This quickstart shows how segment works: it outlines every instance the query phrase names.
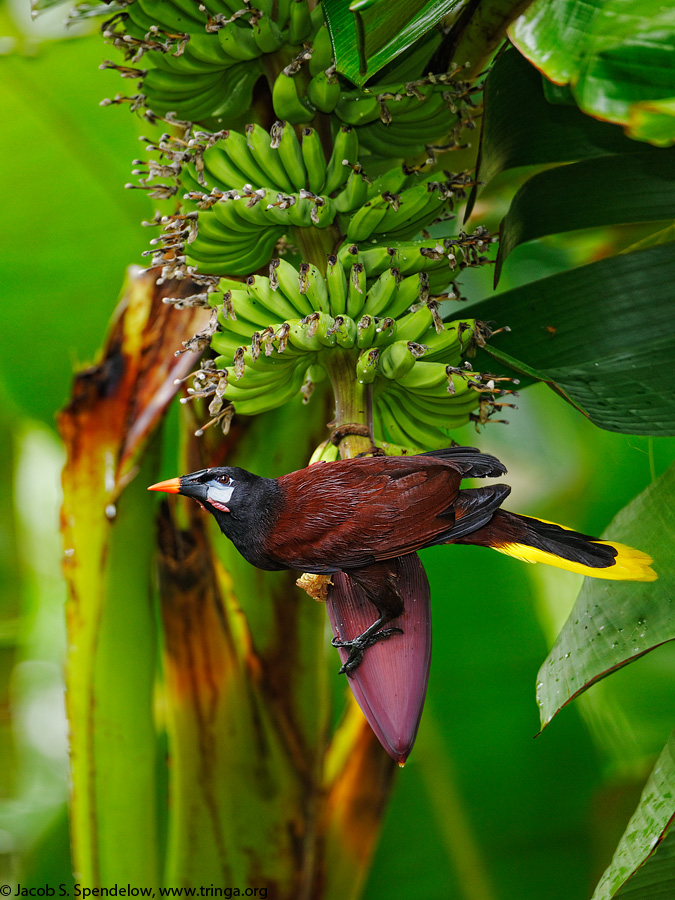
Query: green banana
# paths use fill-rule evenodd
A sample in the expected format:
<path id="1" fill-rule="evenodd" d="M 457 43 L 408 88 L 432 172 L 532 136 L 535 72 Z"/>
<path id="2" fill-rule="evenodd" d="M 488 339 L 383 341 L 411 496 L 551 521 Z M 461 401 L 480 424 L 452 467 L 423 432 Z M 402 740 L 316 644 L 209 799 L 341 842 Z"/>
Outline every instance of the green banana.
<path id="1" fill-rule="evenodd" d="M 325 194 L 331 194 L 343 186 L 347 182 L 350 172 L 347 162 L 357 163 L 358 158 L 358 138 L 356 130 L 350 126 L 341 126 L 335 136 L 332 154 L 327 166 L 323 190 Z"/>
<path id="2" fill-rule="evenodd" d="M 297 395 L 304 380 L 304 371 L 300 366 L 293 379 L 284 379 L 277 391 L 262 391 L 252 399 L 233 400 L 236 412 L 245 415 L 253 415 L 263 413 L 287 403 Z"/>
<path id="3" fill-rule="evenodd" d="M 371 316 L 363 316 L 357 323 L 357 346 L 361 349 L 371 348 L 375 337 L 376 322 Z"/>
<path id="4" fill-rule="evenodd" d="M 308 353 L 320 352 L 323 348 L 323 345 L 315 331 L 311 333 L 304 319 L 300 320 L 295 319 L 288 322 L 290 329 L 288 337 L 290 344 L 298 350 Z"/>
<path id="5" fill-rule="evenodd" d="M 398 340 L 388 346 L 382 351 L 380 359 L 380 367 L 382 375 L 386 378 L 391 380 L 400 378 L 404 376 L 412 369 L 416 362 L 418 355 L 411 348 L 411 342 L 402 340 Z"/>
<path id="6" fill-rule="evenodd" d="M 394 166 L 386 171 L 384 174 L 375 179 L 369 189 L 369 198 L 385 193 L 399 194 L 410 181 L 410 175 L 404 171 L 402 166 Z"/>
<path id="7" fill-rule="evenodd" d="M 305 294 L 301 293 L 299 281 L 299 273 L 292 264 L 281 258 L 273 261 L 279 289 L 301 317 L 311 314 L 313 310 L 310 303 Z"/>
<path id="8" fill-rule="evenodd" d="M 282 71 L 276 78 L 273 86 L 272 101 L 274 111 L 278 118 L 292 124 L 303 124 L 311 121 L 316 111 L 314 107 L 307 98 L 304 85 L 299 77 L 289 76 Z M 297 5 L 297 0 L 292 0 L 293 5 Z"/>
<path id="9" fill-rule="evenodd" d="M 385 312 L 390 315 L 389 309 L 398 292 L 398 270 L 388 268 L 379 277 L 376 282 L 372 285 L 368 291 L 365 302 L 365 312 L 373 316 L 377 316 Z M 367 271 L 367 264 L 363 264 Z"/>
<path id="10" fill-rule="evenodd" d="M 409 407 L 391 392 L 387 392 L 384 398 L 390 412 L 403 432 L 408 435 L 413 444 L 423 450 L 428 449 L 437 449 L 448 446 L 450 442 L 448 435 L 442 429 L 439 422 L 433 423 L 424 421 L 415 416 Z"/>
<path id="11" fill-rule="evenodd" d="M 401 193 L 398 206 L 390 205 L 381 224 L 381 231 L 387 232 L 399 227 L 404 224 L 413 220 L 425 210 L 429 203 L 429 199 L 431 195 L 426 180 L 409 188 Z"/>
<path id="12" fill-rule="evenodd" d="M 215 186 L 227 190 L 240 189 L 249 179 L 240 168 L 233 163 L 225 149 L 219 145 L 215 145 L 204 153 L 204 163 L 205 175 L 211 183 L 215 182 Z"/>
<path id="13" fill-rule="evenodd" d="M 327 163 L 318 133 L 314 128 L 304 128 L 302 132 L 302 140 L 301 147 L 305 168 L 307 172 L 307 177 L 309 190 L 316 194 L 320 193 L 325 181 Z"/>
<path id="14" fill-rule="evenodd" d="M 212 275 L 247 275 L 264 265 L 284 230 L 274 227 L 265 229 L 260 229 L 256 240 L 249 235 L 242 240 L 228 243 L 200 242 L 199 236 L 188 248 L 188 264 L 197 264 L 198 271 Z"/>
<path id="15" fill-rule="evenodd" d="M 217 35 L 223 51 L 231 57 L 238 60 L 247 61 L 258 58 L 262 52 L 255 41 L 253 30 L 249 24 L 244 25 L 239 19 L 219 29 Z"/>
<path id="16" fill-rule="evenodd" d="M 246 283 L 249 291 L 261 305 L 267 309 L 270 315 L 274 316 L 276 321 L 296 317 L 298 312 L 292 304 L 288 301 L 283 293 L 272 289 L 269 278 L 258 275 L 248 277 Z"/>
<path id="17" fill-rule="evenodd" d="M 385 436 L 400 445 L 414 451 L 418 451 L 425 449 L 422 443 L 407 433 L 401 426 L 397 415 L 392 409 L 390 405 L 387 401 L 387 394 L 385 393 L 378 396 L 377 403 Z"/>
<path id="18" fill-rule="evenodd" d="M 269 15 L 262 15 L 252 26 L 253 38 L 261 54 L 274 53 L 279 49 L 283 42 L 281 30 L 275 22 L 271 19 Z"/>
<path id="19" fill-rule="evenodd" d="M 225 243 L 231 243 L 235 238 L 235 234 L 245 235 L 243 234 L 256 235 L 261 227 L 260 222 L 246 219 L 239 215 L 234 205 L 242 201 L 229 200 L 216 203 L 208 213 L 200 212 L 198 223 L 199 233 L 203 232 L 201 226 L 209 220 L 214 220 L 222 226 L 220 239 Z"/>
<path id="20" fill-rule="evenodd" d="M 356 91 L 356 97 L 352 92 L 342 93 L 334 111 L 339 120 L 347 124 L 360 126 L 379 119 L 380 113 L 380 105 L 375 96 Z"/>
<path id="21" fill-rule="evenodd" d="M 347 227 L 347 239 L 355 241 L 365 241 L 375 232 L 380 230 L 380 226 L 389 208 L 387 201 L 380 197 L 367 202 L 350 217 Z"/>
<path id="22" fill-rule="evenodd" d="M 231 163 L 239 169 L 246 177 L 246 181 L 252 183 L 253 187 L 259 188 L 267 186 L 272 186 L 269 175 L 263 170 L 251 152 L 245 136 L 235 131 L 226 131 L 218 145 L 228 157 Z"/>
<path id="23" fill-rule="evenodd" d="M 472 332 L 471 326 L 467 329 L 463 328 L 460 335 L 459 327 L 469 323 L 452 322 L 444 325 L 440 333 L 435 330 L 424 336 L 424 343 L 429 347 L 424 359 L 428 361 L 443 361 L 447 364 L 454 365 L 459 361 L 463 349 L 469 342 L 470 336 L 463 337 L 467 331 Z"/>
<path id="24" fill-rule="evenodd" d="M 304 291 L 313 310 L 319 311 L 327 314 L 331 314 L 331 306 L 326 282 L 317 267 L 313 265 L 309 265 L 306 275 L 306 286 Z"/>
<path id="25" fill-rule="evenodd" d="M 332 113 L 340 98 L 341 90 L 336 74 L 323 71 L 313 76 L 307 86 L 307 95 L 308 99 L 316 109 L 325 114 Z"/>
<path id="26" fill-rule="evenodd" d="M 279 155 L 279 151 L 272 148 L 270 134 L 258 124 L 250 124 L 245 126 L 247 145 L 258 166 L 268 177 L 268 183 L 274 186 L 277 190 L 289 192 L 294 191 L 294 186 L 287 174 Z"/>
<path id="27" fill-rule="evenodd" d="M 272 146 L 276 146 L 281 161 L 294 190 L 300 190 L 306 188 L 307 173 L 305 168 L 301 146 L 293 126 L 287 122 L 278 122 L 273 125 L 271 132 Z"/>
<path id="28" fill-rule="evenodd" d="M 390 317 L 375 318 L 376 327 L 375 330 L 375 335 L 373 339 L 373 346 L 380 347 L 384 347 L 390 345 L 394 340 L 396 335 L 397 325 L 396 321 Z"/>
<path id="29" fill-rule="evenodd" d="M 296 227 L 309 227 L 312 223 L 312 213 L 314 207 L 310 199 L 297 194 L 293 196 L 296 202 L 289 207 L 289 220 L 292 225 Z"/>
<path id="30" fill-rule="evenodd" d="M 329 294 L 330 312 L 333 316 L 340 316 L 346 314 L 347 302 L 347 293 L 348 291 L 347 280 L 343 266 L 337 260 L 336 256 L 329 257 L 326 275 L 326 282 Z"/>
<path id="31" fill-rule="evenodd" d="M 352 268 L 349 280 L 347 298 L 347 314 L 353 319 L 360 315 L 364 307 L 366 298 L 366 278 L 364 268 L 361 263 L 355 263 Z"/>
<path id="32" fill-rule="evenodd" d="M 356 345 L 357 333 L 357 329 L 355 321 L 347 316 L 336 316 L 334 328 L 336 332 L 337 345 L 345 349 L 351 349 Z"/>
<path id="33" fill-rule="evenodd" d="M 360 207 L 367 201 L 368 195 L 368 185 L 360 171 L 353 169 L 348 176 L 345 186 L 335 199 L 335 204 L 338 211 L 342 213 L 347 213 Z"/>
<path id="34" fill-rule="evenodd" d="M 376 348 L 368 350 L 364 350 L 359 357 L 356 363 L 356 373 L 357 379 L 360 384 L 372 384 L 377 376 L 378 362 L 380 351 Z"/>
<path id="35" fill-rule="evenodd" d="M 312 30 L 312 24 L 309 6 L 307 0 L 291 0 L 289 14 L 288 39 L 291 44 L 298 44 L 310 37 Z"/>
<path id="36" fill-rule="evenodd" d="M 419 341 L 429 330 L 433 325 L 433 318 L 431 312 L 426 304 L 419 307 L 419 308 L 399 319 L 397 325 L 397 335 L 400 340 Z"/>
<path id="37" fill-rule="evenodd" d="M 312 77 L 316 77 L 319 73 L 323 72 L 333 64 L 333 49 L 329 29 L 325 23 L 319 27 L 313 41 L 313 52 L 309 62 L 309 70 Z"/>

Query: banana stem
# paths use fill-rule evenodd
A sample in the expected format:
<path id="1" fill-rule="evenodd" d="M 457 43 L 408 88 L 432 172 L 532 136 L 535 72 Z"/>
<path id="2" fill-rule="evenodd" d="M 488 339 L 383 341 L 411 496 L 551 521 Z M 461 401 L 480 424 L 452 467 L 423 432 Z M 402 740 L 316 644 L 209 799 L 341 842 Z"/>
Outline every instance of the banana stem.
<path id="1" fill-rule="evenodd" d="M 350 459 L 362 453 L 372 452 L 373 446 L 372 404 L 372 385 L 358 382 L 356 376 L 355 365 L 358 352 L 346 350 L 342 352 L 334 351 L 327 355 L 326 367 L 332 386 L 336 402 L 335 425 L 336 429 L 351 425 L 361 426 L 367 429 L 367 435 L 346 433 L 341 439 L 339 445 L 341 459 Z"/>
<path id="2" fill-rule="evenodd" d="M 473 80 L 485 69 L 503 40 L 509 25 L 529 7 L 534 0 L 471 0 L 458 18 L 441 50 L 442 60 L 435 60 L 445 68 L 451 60 L 460 65 L 464 64 L 468 66 L 460 76 L 463 80 Z"/>
<path id="3" fill-rule="evenodd" d="M 335 253 L 342 236 L 337 226 L 332 225 L 322 229 L 314 227 L 296 228 L 291 229 L 292 240 L 299 249 L 302 260 L 316 266 L 324 278 L 327 268 L 327 260 L 329 255 Z"/>

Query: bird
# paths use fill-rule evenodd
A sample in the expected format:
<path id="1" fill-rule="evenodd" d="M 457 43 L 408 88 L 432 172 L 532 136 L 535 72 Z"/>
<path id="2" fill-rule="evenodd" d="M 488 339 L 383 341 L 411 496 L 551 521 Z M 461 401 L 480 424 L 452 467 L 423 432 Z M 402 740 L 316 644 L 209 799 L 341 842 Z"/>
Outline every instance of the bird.
<path id="1" fill-rule="evenodd" d="M 212 467 L 151 485 L 148 489 L 191 497 L 213 515 L 222 531 L 251 565 L 267 570 L 293 570 L 322 575 L 345 572 L 365 593 L 379 614 L 371 625 L 350 641 L 333 641 L 335 646 L 348 647 L 349 655 L 341 670 L 349 674 L 359 665 L 368 647 L 401 631 L 386 625 L 403 613 L 403 600 L 397 588 L 396 560 L 430 546 L 442 544 L 466 544 L 487 547 L 527 562 L 541 562 L 593 577 L 620 580 L 652 581 L 657 578 L 650 555 L 625 545 L 589 536 L 552 522 L 507 511 L 501 506 L 512 490 L 503 482 L 474 488 L 461 488 L 464 478 L 495 478 L 507 474 L 506 467 L 495 457 L 472 447 L 455 446 L 406 456 L 367 456 L 314 464 L 272 480 L 238 467 Z"/>

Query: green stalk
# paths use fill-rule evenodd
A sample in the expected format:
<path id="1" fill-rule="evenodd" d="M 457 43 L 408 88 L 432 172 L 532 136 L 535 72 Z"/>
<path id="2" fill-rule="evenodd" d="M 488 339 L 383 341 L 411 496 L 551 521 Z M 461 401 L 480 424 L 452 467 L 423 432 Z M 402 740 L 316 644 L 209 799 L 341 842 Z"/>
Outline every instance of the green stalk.
<path id="1" fill-rule="evenodd" d="M 346 433 L 340 440 L 338 446 L 342 459 L 353 458 L 362 453 L 372 452 L 374 444 L 372 418 L 372 385 L 358 382 L 356 377 L 355 366 L 359 351 L 352 350 L 334 351 L 327 355 L 326 366 L 335 398 L 335 413 L 334 426 L 336 430 L 345 429 L 349 426 L 358 426 L 358 430 L 365 429 L 367 434 L 358 434 Z"/>

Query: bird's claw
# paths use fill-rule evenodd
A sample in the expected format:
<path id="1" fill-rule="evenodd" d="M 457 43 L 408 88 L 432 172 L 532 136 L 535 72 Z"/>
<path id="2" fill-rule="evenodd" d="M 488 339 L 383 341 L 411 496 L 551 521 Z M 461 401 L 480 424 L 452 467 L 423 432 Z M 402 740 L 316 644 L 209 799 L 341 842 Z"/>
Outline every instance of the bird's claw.
<path id="1" fill-rule="evenodd" d="M 402 629 L 397 627 L 390 627 L 378 631 L 372 634 L 362 634 L 351 640 L 343 641 L 335 637 L 331 639 L 331 644 L 337 648 L 349 648 L 350 652 L 348 657 L 343 664 L 338 674 L 347 674 L 350 678 L 355 669 L 361 664 L 365 651 L 371 646 L 394 635 L 404 633 Z"/>

